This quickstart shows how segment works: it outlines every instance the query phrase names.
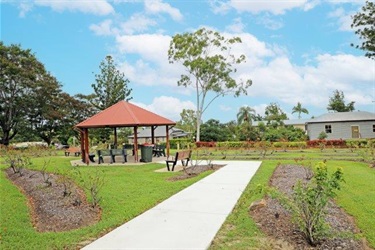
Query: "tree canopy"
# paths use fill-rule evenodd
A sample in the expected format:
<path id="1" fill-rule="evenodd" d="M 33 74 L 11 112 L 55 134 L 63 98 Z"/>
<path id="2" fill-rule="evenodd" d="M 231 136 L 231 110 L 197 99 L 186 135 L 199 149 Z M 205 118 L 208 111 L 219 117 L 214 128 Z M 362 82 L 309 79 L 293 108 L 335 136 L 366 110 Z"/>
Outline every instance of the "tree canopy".
<path id="1" fill-rule="evenodd" d="M 279 125 L 283 123 L 283 120 L 287 120 L 288 118 L 286 114 L 279 106 L 279 105 L 275 103 L 271 103 L 266 107 L 265 112 L 265 121 L 266 119 L 268 124 L 275 122 Z"/>
<path id="2" fill-rule="evenodd" d="M 2 131 L 1 144 L 8 145 L 11 139 L 20 131 L 32 114 L 39 113 L 48 114 L 48 104 L 42 100 L 49 100 L 53 99 L 55 94 L 60 91 L 61 86 L 54 77 L 47 72 L 43 64 L 39 62 L 30 49 L 23 50 L 20 45 L 13 45 L 7 46 L 0 42 L 1 69 L 0 72 L 0 126 Z"/>
<path id="3" fill-rule="evenodd" d="M 22 49 L 20 45 L 13 45 L 7 46 L 0 42 L 1 69 L 0 72 L 0 124 L 1 130 L 0 144 L 9 145 L 10 141 L 17 136 L 22 140 L 34 140 L 39 138 L 50 144 L 55 137 L 59 137 L 67 141 L 67 137 L 74 134 L 72 127 L 77 123 L 87 117 L 90 110 L 88 106 L 83 102 L 62 91 L 61 86 L 57 79 L 48 72 L 43 65 L 35 56 L 30 49 Z"/>
<path id="4" fill-rule="evenodd" d="M 186 131 L 187 132 L 194 132 L 196 128 L 196 111 L 195 111 L 191 109 L 182 109 L 184 110 L 180 113 L 181 119 L 176 124 L 176 126 Z"/>
<path id="5" fill-rule="evenodd" d="M 351 27 L 355 29 L 355 34 L 359 35 L 359 37 L 363 42 L 359 45 L 351 45 L 362 50 L 366 51 L 365 56 L 369 58 L 375 59 L 375 3 L 370 1 L 366 1 L 365 5 L 361 8 L 361 12 L 356 13 L 352 18 L 352 22 Z"/>
<path id="6" fill-rule="evenodd" d="M 236 70 L 235 65 L 242 64 L 245 60 L 245 56 L 241 54 L 238 58 L 231 53 L 231 46 L 237 43 L 241 43 L 240 37 L 227 38 L 214 31 L 203 28 L 191 33 L 178 34 L 173 37 L 169 47 L 168 56 L 170 63 L 179 62 L 186 68 L 188 74 L 182 74 L 180 79 L 177 85 L 187 87 L 192 85 L 196 89 L 197 114 L 197 133 L 196 140 L 200 141 L 200 126 L 203 114 L 208 107 L 216 98 L 232 93 L 236 96 L 243 94 L 247 94 L 247 88 L 252 84 L 251 80 L 246 80 L 237 82 L 232 75 Z M 212 92 L 212 96 L 208 95 Z M 210 97 L 210 100 L 205 99 Z"/>
<path id="7" fill-rule="evenodd" d="M 350 112 L 355 110 L 354 105 L 355 102 L 354 101 L 350 102 L 347 104 L 345 104 L 345 97 L 343 91 L 335 90 L 333 94 L 334 95 L 330 97 L 328 107 L 327 105 L 327 109 L 328 111 L 343 112 Z"/>
<path id="8" fill-rule="evenodd" d="M 132 99 L 131 95 L 132 89 L 128 87 L 129 81 L 130 80 L 126 79 L 124 73 L 122 73 L 117 69 L 112 57 L 108 55 L 100 64 L 99 68 L 101 73 L 95 74 L 96 83 L 91 85 L 94 91 L 93 95 L 87 96 L 90 103 L 99 110 L 103 110 L 113 105 L 122 100 L 128 101 Z"/>
<path id="9" fill-rule="evenodd" d="M 254 119 L 255 115 L 256 114 L 254 109 L 248 106 L 242 106 L 237 114 L 237 121 L 239 125 L 243 123 L 246 123 L 251 124 Z"/>

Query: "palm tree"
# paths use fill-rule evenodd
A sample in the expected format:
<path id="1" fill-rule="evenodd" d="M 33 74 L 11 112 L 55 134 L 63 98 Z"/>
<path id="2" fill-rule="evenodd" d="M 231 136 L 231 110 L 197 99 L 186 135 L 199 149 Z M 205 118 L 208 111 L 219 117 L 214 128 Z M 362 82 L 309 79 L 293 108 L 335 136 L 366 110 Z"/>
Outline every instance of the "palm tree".
<path id="1" fill-rule="evenodd" d="M 307 109 L 302 107 L 301 103 L 299 101 L 296 106 L 294 106 L 292 110 L 292 114 L 294 113 L 298 113 L 298 119 L 302 118 L 301 117 L 301 113 L 309 114 L 307 113 L 309 113 Z"/>
<path id="2" fill-rule="evenodd" d="M 255 110 L 248 106 L 242 106 L 237 114 L 237 121 L 239 125 L 240 125 L 245 122 L 251 124 L 252 118 L 255 117 Z"/>

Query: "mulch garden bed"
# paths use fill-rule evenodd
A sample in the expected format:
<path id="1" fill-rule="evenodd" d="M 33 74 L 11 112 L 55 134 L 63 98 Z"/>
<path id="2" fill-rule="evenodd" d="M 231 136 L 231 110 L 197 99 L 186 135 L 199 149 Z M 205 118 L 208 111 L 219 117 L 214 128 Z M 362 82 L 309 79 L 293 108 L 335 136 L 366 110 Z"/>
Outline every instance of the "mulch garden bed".
<path id="1" fill-rule="evenodd" d="M 64 182 L 59 175 L 51 174 L 47 174 L 43 177 L 42 172 L 25 169 L 22 170 L 23 176 L 15 172 L 10 168 L 6 170 L 7 177 L 26 195 L 33 225 L 38 232 L 53 232 L 66 231 L 83 227 L 93 224 L 99 221 L 101 216 L 101 211 L 99 207 L 93 208 L 88 203 L 84 191 L 72 183 L 69 189 L 70 195 L 64 196 Z M 50 184 L 44 182 L 47 176 Z"/>
<path id="2" fill-rule="evenodd" d="M 256 204 L 257 205 L 250 208 L 249 214 L 255 221 L 258 226 L 271 239 L 267 244 L 276 243 L 271 247 L 275 249 L 346 249 L 354 250 L 370 249 L 365 240 L 354 239 L 353 235 L 361 232 L 356 226 L 354 219 L 332 201 L 328 205 L 328 214 L 325 220 L 330 224 L 332 235 L 349 235 L 349 237 L 333 237 L 325 240 L 315 247 L 310 246 L 296 227 L 291 222 L 291 218 L 288 212 L 280 204 L 276 199 L 266 198 Z M 282 192 L 287 194 L 291 194 L 294 185 L 296 184 L 297 180 L 308 181 L 309 170 L 301 166 L 287 165 L 280 165 L 275 170 L 270 180 L 270 185 L 277 188 Z"/>

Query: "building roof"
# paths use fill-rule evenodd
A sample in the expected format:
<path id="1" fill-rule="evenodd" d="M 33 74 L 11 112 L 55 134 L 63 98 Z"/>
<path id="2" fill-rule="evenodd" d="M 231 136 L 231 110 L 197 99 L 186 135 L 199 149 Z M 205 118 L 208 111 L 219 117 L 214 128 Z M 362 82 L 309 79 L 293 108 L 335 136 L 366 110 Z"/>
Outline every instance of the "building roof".
<path id="1" fill-rule="evenodd" d="M 334 122 L 355 121 L 375 121 L 375 113 L 368 112 L 364 111 L 354 111 L 352 112 L 343 112 L 327 113 L 317 117 L 309 120 L 307 123 L 315 123 Z"/>
<path id="2" fill-rule="evenodd" d="M 76 125 L 76 127 L 81 128 L 89 128 L 112 127 L 125 127 L 142 126 L 175 125 L 176 123 L 168 119 L 130 103 L 125 101 L 121 101 L 104 110 Z"/>
<path id="3" fill-rule="evenodd" d="M 289 120 L 282 120 L 282 122 L 286 125 L 303 125 L 309 121 L 311 120 L 309 119 L 293 119 Z M 254 126 L 258 126 L 260 122 L 264 122 L 262 123 L 267 124 L 268 121 L 264 120 L 266 121 L 253 121 L 252 124 Z"/>
<path id="4" fill-rule="evenodd" d="M 190 134 L 186 132 L 181 129 L 173 127 L 169 129 L 169 135 L 174 138 L 179 137 L 184 137 L 189 135 Z M 149 127 L 147 127 L 142 130 L 139 131 L 137 135 L 137 138 L 150 138 L 151 136 L 151 128 Z M 154 136 L 157 137 L 166 137 L 166 128 L 163 126 L 159 126 L 155 128 L 154 132 Z M 134 135 L 131 135 L 127 137 L 130 138 L 134 138 Z"/>

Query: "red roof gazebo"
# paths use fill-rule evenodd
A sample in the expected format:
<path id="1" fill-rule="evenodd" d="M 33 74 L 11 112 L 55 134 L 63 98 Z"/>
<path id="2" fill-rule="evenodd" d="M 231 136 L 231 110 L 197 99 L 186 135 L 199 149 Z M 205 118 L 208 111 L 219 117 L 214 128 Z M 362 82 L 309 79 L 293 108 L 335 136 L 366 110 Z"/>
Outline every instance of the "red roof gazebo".
<path id="1" fill-rule="evenodd" d="M 151 135 L 153 145 L 154 143 L 154 131 L 157 126 L 166 126 L 167 142 L 166 148 L 167 150 L 167 155 L 169 155 L 169 142 L 168 131 L 170 126 L 174 126 L 176 123 L 172 121 L 135 105 L 125 101 L 121 101 L 117 103 L 93 116 L 78 124 L 74 127 L 78 128 L 81 134 L 81 144 L 82 160 L 89 165 L 89 155 L 88 128 L 114 128 L 115 138 L 115 144 L 117 144 L 117 137 L 116 128 L 121 127 L 133 127 L 135 136 L 134 141 L 137 142 L 137 131 L 138 127 L 151 127 Z M 138 161 L 138 155 L 137 153 L 138 147 L 137 143 L 134 143 L 135 161 Z"/>

